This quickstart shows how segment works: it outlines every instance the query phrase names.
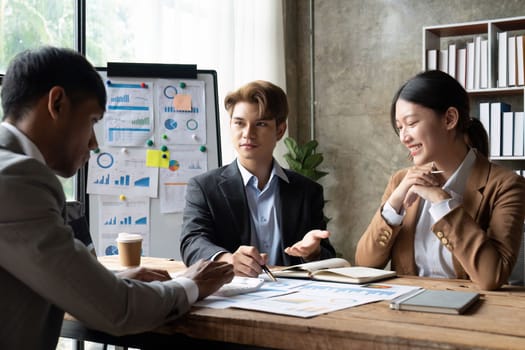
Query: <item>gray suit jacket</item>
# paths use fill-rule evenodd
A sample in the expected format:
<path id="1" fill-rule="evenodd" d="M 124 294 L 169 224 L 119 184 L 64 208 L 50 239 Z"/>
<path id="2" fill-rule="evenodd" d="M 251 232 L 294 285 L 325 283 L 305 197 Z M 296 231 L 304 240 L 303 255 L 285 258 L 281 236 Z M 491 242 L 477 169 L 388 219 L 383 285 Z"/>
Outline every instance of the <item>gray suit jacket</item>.
<path id="1" fill-rule="evenodd" d="M 200 259 L 209 259 L 219 251 L 225 251 L 234 252 L 241 245 L 250 245 L 251 231 L 250 215 L 243 182 L 236 161 L 228 165 L 208 172 L 190 179 L 187 190 L 181 237 L 181 256 L 186 264 L 191 264 Z M 284 169 L 289 180 L 289 184 L 279 178 L 279 191 L 281 203 L 281 228 L 283 248 L 289 246 L 302 239 L 307 232 L 313 229 L 325 229 L 326 225 L 323 216 L 323 209 L 324 203 L 322 186 L 307 178 L 294 172 Z M 321 259 L 335 257 L 335 252 L 328 239 L 321 241 Z M 299 258 L 287 256 L 283 253 L 283 263 L 287 266 L 303 262 Z"/>
<path id="2" fill-rule="evenodd" d="M 166 283 L 145 283 L 117 278 L 100 264 L 79 240 L 74 239 L 72 230 L 65 222 L 65 199 L 61 184 L 51 170 L 41 162 L 23 155 L 21 147 L 10 131 L 0 125 L 0 320 L 0 349 L 55 349 L 65 310 L 92 328 L 115 334 L 134 333 L 149 330 L 186 312 L 190 306 L 182 286 L 174 281 Z"/>

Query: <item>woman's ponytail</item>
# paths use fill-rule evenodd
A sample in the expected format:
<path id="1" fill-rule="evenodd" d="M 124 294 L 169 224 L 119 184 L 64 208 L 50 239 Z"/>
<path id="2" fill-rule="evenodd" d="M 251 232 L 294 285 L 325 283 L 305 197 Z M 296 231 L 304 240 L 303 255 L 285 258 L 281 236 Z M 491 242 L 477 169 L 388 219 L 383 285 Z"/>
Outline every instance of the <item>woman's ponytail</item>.
<path id="1" fill-rule="evenodd" d="M 489 154 L 489 146 L 488 135 L 483 125 L 480 120 L 475 118 L 471 118 L 469 122 L 467 123 L 465 133 L 467 139 L 466 141 L 469 146 L 475 148 L 483 155 L 488 158 Z"/>

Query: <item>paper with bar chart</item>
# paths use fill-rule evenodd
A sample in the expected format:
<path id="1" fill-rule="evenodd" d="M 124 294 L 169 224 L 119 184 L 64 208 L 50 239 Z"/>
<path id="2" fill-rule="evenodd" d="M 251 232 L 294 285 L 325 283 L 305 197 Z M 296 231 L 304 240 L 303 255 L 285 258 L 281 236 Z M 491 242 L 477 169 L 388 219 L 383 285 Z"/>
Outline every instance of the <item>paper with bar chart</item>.
<path id="1" fill-rule="evenodd" d="M 160 200 L 160 209 L 161 213 L 167 213 L 182 212 L 185 204 L 185 194 L 188 180 L 192 177 L 198 175 L 207 171 L 207 162 L 206 153 L 200 151 L 197 146 L 182 145 L 170 153 L 170 164 L 168 168 L 160 168 L 159 194 Z"/>
<path id="2" fill-rule="evenodd" d="M 179 80 L 157 79 L 155 86 L 158 110 L 158 131 L 163 137 L 163 142 L 170 145 L 177 144 L 188 144 L 199 145 L 206 144 L 206 121 L 205 98 L 205 86 L 204 81 L 194 80 L 187 80 L 181 81 Z"/>
<path id="3" fill-rule="evenodd" d="M 105 134 L 105 145 L 110 146 L 144 146 L 154 133 L 154 124 L 153 97 L 154 87 L 152 82 L 139 82 L 137 83 L 112 81 L 106 85 L 108 98 L 107 109 L 103 119 Z"/>
<path id="4" fill-rule="evenodd" d="M 118 249 L 115 241 L 119 232 L 125 232 L 139 234 L 143 237 L 142 245 L 143 255 L 149 255 L 150 219 L 149 198 L 143 197 L 127 197 L 123 200 L 116 196 L 98 196 L 98 216 L 99 246 L 98 255 L 114 255 L 118 254 Z"/>
<path id="5" fill-rule="evenodd" d="M 136 196 L 157 197 L 158 189 L 158 167 L 146 167 L 146 149 L 120 148 L 104 148 L 98 153 L 92 155 L 89 161 L 88 169 L 87 192 L 91 194 L 112 195 L 131 195 Z"/>

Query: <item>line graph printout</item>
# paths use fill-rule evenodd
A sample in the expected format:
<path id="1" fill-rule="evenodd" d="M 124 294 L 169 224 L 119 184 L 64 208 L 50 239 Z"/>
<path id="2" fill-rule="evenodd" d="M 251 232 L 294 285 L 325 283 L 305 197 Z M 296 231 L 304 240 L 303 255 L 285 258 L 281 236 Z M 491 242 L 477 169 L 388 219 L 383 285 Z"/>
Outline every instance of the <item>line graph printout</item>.
<path id="1" fill-rule="evenodd" d="M 145 197 L 128 197 L 121 199 L 116 196 L 98 196 L 98 210 L 99 254 L 104 255 L 114 255 L 118 254 L 118 249 L 115 241 L 119 232 L 124 232 L 140 234 L 143 238 L 142 247 L 142 255 L 149 255 L 150 219 L 150 211 L 149 198 Z"/>
<path id="2" fill-rule="evenodd" d="M 154 91 L 154 86 L 152 82 L 138 82 L 136 83 L 112 81 L 108 81 L 106 88 L 108 97 L 107 100 L 106 112 L 103 120 L 105 132 L 105 145 L 110 146 L 144 146 L 154 133 L 154 114 L 153 105 L 154 99 L 153 95 Z"/>
<path id="3" fill-rule="evenodd" d="M 158 109 L 158 130 L 159 134 L 164 135 L 163 142 L 170 145 L 177 144 L 206 144 L 206 120 L 205 97 L 205 82 L 198 80 L 160 79 L 156 81 L 155 89 Z"/>
<path id="4" fill-rule="evenodd" d="M 363 284 L 359 285 L 342 283 L 324 282 L 309 280 L 278 278 L 277 283 L 266 280 L 262 288 L 255 292 L 247 293 L 240 296 L 226 297 L 218 297 L 210 296 L 195 305 L 221 309 L 231 307 L 260 311 L 299 317 L 311 317 L 346 308 L 383 300 L 389 300 L 413 291 L 421 287 L 378 283 Z"/>
<path id="5" fill-rule="evenodd" d="M 234 307 L 300 317 L 310 317 L 334 311 L 378 301 L 385 300 L 389 300 L 421 287 L 381 284 L 353 285 L 341 283 L 319 282 L 313 282 L 298 287 L 296 292 L 271 298 L 260 299 L 255 302 L 247 301 L 236 304 Z"/>
<path id="6" fill-rule="evenodd" d="M 333 294 L 334 295 L 345 296 L 357 298 L 362 296 L 367 297 L 380 298 L 380 300 L 390 300 L 407 293 L 420 288 L 420 287 L 378 283 L 360 284 L 335 283 L 333 282 L 319 282 L 315 281 L 315 282 L 301 287 L 301 292 L 308 294 L 319 295 Z"/>
<path id="7" fill-rule="evenodd" d="M 170 160 L 168 168 L 160 168 L 160 183 L 159 187 L 160 209 L 161 213 L 167 213 L 182 212 L 185 204 L 185 196 L 188 180 L 192 177 L 198 175 L 207 171 L 207 162 L 206 153 L 199 151 L 198 147 L 194 146 L 180 146 L 170 152 Z"/>
<path id="8" fill-rule="evenodd" d="M 376 297 L 365 296 L 357 298 L 348 296 L 327 295 L 322 298 L 311 294 L 306 294 L 300 291 L 298 292 L 270 298 L 257 300 L 257 303 L 240 303 L 234 306 L 238 308 L 253 310 L 306 318 L 315 316 L 343 309 L 382 300 Z"/>
<path id="9" fill-rule="evenodd" d="M 159 172 L 157 167 L 146 167 L 146 149 L 122 148 L 106 148 L 95 154 L 91 155 L 88 166 L 87 192 L 91 194 L 110 195 L 142 196 L 156 198 L 158 193 L 158 188 Z"/>

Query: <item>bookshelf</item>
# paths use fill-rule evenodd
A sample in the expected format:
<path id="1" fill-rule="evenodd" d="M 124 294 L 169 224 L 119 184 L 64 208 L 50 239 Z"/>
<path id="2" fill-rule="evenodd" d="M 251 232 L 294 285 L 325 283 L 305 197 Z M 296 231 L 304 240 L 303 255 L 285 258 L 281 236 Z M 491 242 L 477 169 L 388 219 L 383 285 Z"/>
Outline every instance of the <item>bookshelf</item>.
<path id="1" fill-rule="evenodd" d="M 520 39 L 516 39 L 514 51 L 509 50 L 512 38 L 525 37 L 525 17 L 508 18 L 423 27 L 422 64 L 423 70 L 438 69 L 445 71 L 455 77 L 466 89 L 470 98 L 472 117 L 480 118 L 480 104 L 503 102 L 511 105 L 511 110 L 513 114 L 512 137 L 516 138 L 516 112 L 523 112 L 525 100 L 525 38 L 522 42 L 522 50 L 518 52 L 518 43 Z M 522 155 L 515 155 L 513 150 L 513 155 L 497 155 L 491 154 L 491 160 L 515 170 L 525 177 L 525 150 L 521 149 Z M 510 278 L 510 282 L 525 285 L 525 231 L 524 238 L 516 266 Z M 450 51 L 451 47 L 456 55 L 452 61 L 456 63 L 453 71 L 449 71 L 449 67 L 441 65 L 440 59 L 446 57 L 447 63 L 450 62 Z M 466 58 L 460 58 L 459 51 L 465 48 Z M 494 134 L 487 130 L 489 134 L 489 144 L 492 144 Z M 501 149 L 506 135 L 500 133 L 501 143 Z M 525 140 L 525 130 L 521 131 L 521 138 Z M 458 68 L 458 64 L 465 65 L 464 70 Z M 499 115 L 499 119 L 503 124 L 503 115 Z M 480 62 L 485 54 L 485 63 Z M 491 126 L 493 116 L 489 114 Z M 499 42 L 507 43 L 502 47 Z M 506 38 L 505 42 L 499 38 Z M 518 69 L 521 64 L 521 73 Z M 521 56 L 522 60 L 517 59 Z M 469 62 L 469 53 L 471 58 Z"/>
<path id="2" fill-rule="evenodd" d="M 515 17 L 511 18 L 498 19 L 423 27 L 422 64 L 423 70 L 432 69 L 440 69 L 446 71 L 457 79 L 467 89 L 471 102 L 471 111 L 472 117 L 480 117 L 480 103 L 487 102 L 504 102 L 510 104 L 512 112 L 523 112 L 525 97 L 525 64 L 521 60 L 523 80 L 518 81 L 518 54 L 516 46 L 513 55 L 509 55 L 508 47 L 510 42 L 509 38 L 518 38 L 525 37 L 525 17 Z M 491 154 L 491 160 L 517 170 L 525 170 L 525 153 L 523 149 L 521 155 L 513 155 Z M 504 65 L 500 67 L 501 56 L 500 39 L 505 34 L 508 40 L 502 41 L 507 43 L 506 51 L 507 57 Z M 442 62 L 434 62 L 445 56 L 444 61 L 455 55 L 456 68 L 451 72 L 447 65 L 441 66 Z M 467 58 L 458 63 L 460 49 L 466 49 Z M 465 64 L 465 77 L 459 75 L 459 64 Z M 524 46 L 521 54 L 525 61 Z M 485 65 L 481 62 L 485 54 Z M 436 58 L 432 59 L 432 50 Z M 514 61 L 508 59 L 514 56 Z M 489 130 L 489 138 L 492 136 Z M 472 61 L 468 62 L 470 56 Z M 509 77 L 514 76 L 513 80 Z M 504 135 L 501 135 L 503 141 Z"/>

